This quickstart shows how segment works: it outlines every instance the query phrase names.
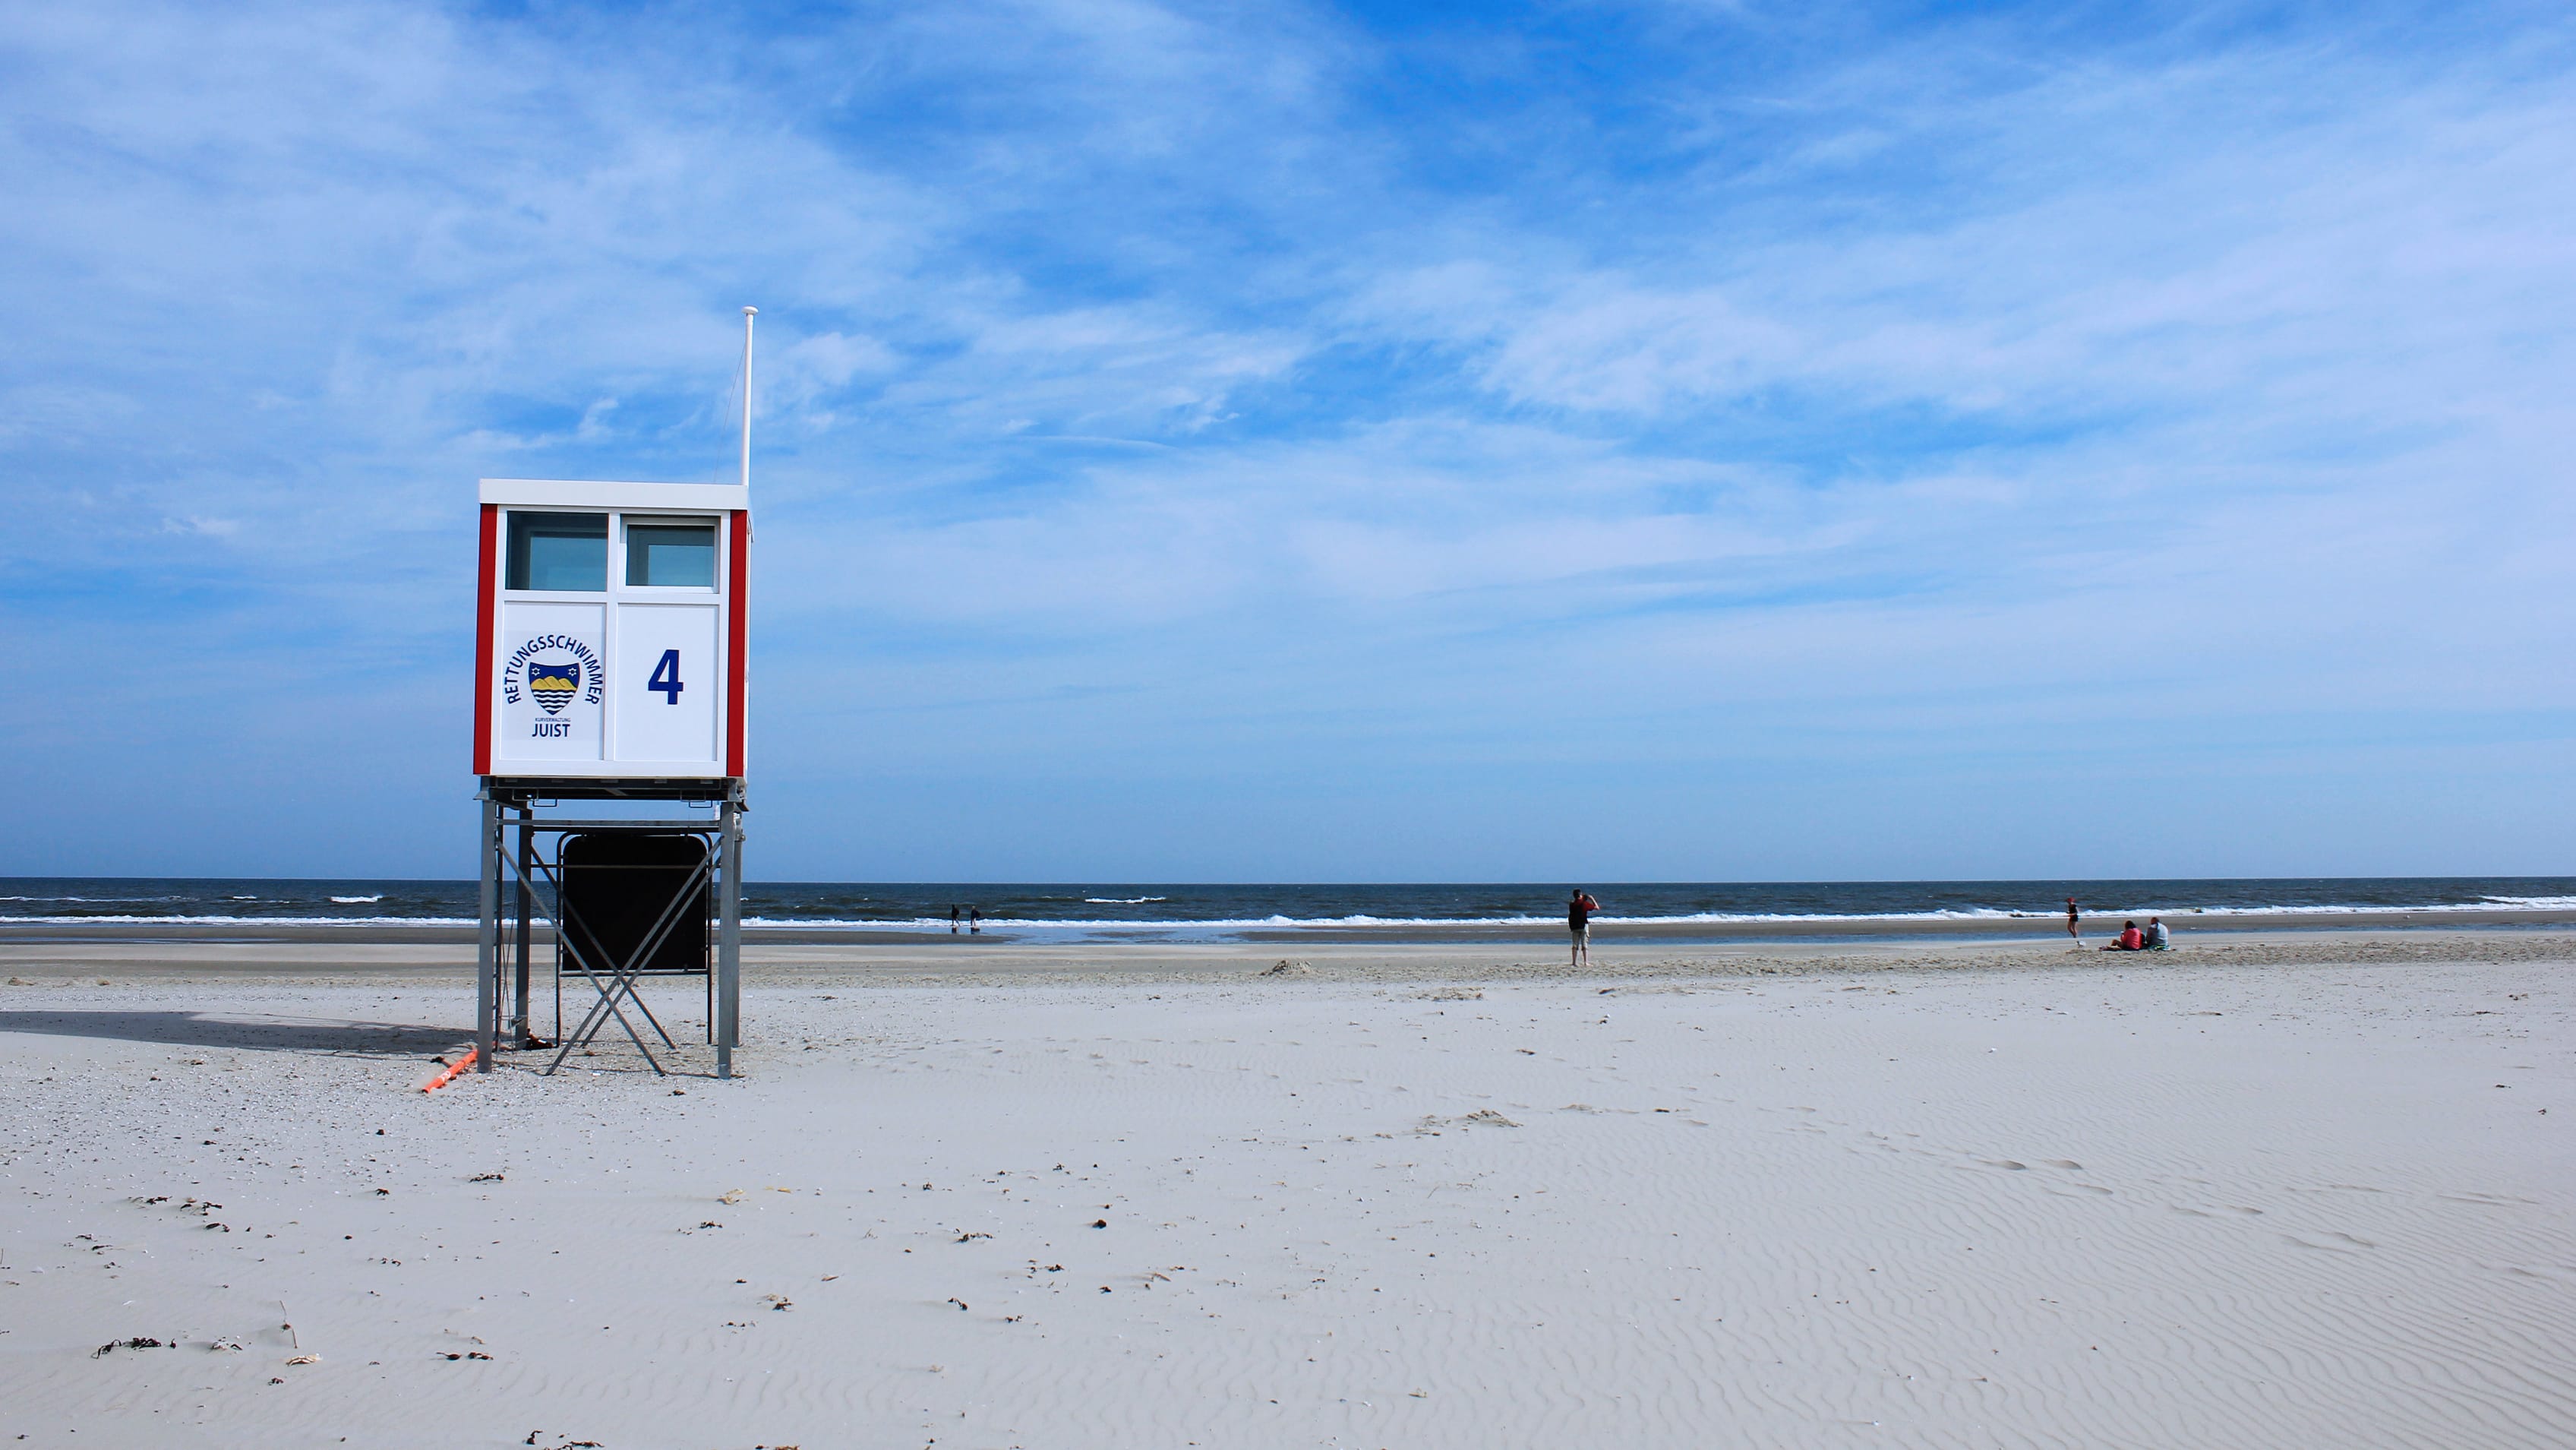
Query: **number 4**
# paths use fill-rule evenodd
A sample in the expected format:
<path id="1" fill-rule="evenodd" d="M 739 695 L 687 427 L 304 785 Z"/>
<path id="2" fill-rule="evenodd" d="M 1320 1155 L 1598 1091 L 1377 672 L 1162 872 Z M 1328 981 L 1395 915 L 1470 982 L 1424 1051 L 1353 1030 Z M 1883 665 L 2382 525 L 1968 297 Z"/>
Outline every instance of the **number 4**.
<path id="1" fill-rule="evenodd" d="M 678 649 L 668 649 L 663 652 L 647 684 L 647 690 L 664 692 L 667 704 L 676 705 L 684 686 L 680 676 L 679 653 Z"/>

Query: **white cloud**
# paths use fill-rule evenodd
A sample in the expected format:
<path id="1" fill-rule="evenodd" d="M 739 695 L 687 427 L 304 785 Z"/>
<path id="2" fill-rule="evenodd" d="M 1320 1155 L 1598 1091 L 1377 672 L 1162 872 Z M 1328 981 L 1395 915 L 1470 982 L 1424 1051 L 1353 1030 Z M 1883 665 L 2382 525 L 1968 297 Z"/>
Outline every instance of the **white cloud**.
<path id="1" fill-rule="evenodd" d="M 163 519 L 162 531 L 166 533 L 227 539 L 239 534 L 241 526 L 238 520 L 200 516 Z"/>
<path id="2" fill-rule="evenodd" d="M 1196 720 L 1240 753 L 1296 752 L 1307 726 L 1516 751 L 1722 748 L 1725 719 L 1781 749 L 1871 724 L 2194 719 L 2443 700 L 2465 710 L 2567 709 L 2569 684 L 2534 668 L 2576 620 L 2559 574 L 2569 546 L 2576 112 L 2550 40 L 2411 53 L 2369 37 L 2107 47 L 2070 60 L 2007 28 L 1831 47 L 1767 70 L 1804 21 L 1740 13 L 1624 81 L 1616 108 L 1550 89 L 1547 47 L 1493 42 L 1446 79 L 1503 86 L 1454 104 L 1409 69 L 1441 64 L 1317 9 L 1256 4 L 1218 11 L 1069 3 L 920 8 L 812 25 L 790 42 L 701 16 L 637 25 L 561 10 L 515 21 L 417 5 L 34 7 L 0 24 L 20 125 L 0 137 L 17 204 L 0 214 L 0 444 L 21 516 L 0 568 L 168 589 L 200 652 L 349 649 L 416 683 L 461 649 L 463 521 L 478 474 L 726 477 L 741 304 L 760 305 L 761 611 L 785 709 L 954 704 L 995 657 L 1037 686 L 1094 689 L 1097 746 Z M 125 659 L 128 622 L 103 616 L 64 645 Z M 971 711 L 920 750 L 998 749 Z"/>

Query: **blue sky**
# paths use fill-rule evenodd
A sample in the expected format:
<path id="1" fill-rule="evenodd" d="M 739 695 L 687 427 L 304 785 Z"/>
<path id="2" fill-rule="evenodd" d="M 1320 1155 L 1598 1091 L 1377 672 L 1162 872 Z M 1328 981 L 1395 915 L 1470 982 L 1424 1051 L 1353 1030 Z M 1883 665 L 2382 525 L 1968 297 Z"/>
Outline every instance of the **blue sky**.
<path id="1" fill-rule="evenodd" d="M 2310 7 L 957 3 L 854 6 L 15 5 L 0 20 L 0 319 L 0 621 L 0 729 L 25 826 L 0 847 L 0 873 L 461 875 L 469 869 L 473 483 L 478 476 L 724 478 L 740 304 L 760 305 L 752 867 L 768 879 L 1762 879 L 2575 872 L 2576 26 L 2562 6 Z"/>

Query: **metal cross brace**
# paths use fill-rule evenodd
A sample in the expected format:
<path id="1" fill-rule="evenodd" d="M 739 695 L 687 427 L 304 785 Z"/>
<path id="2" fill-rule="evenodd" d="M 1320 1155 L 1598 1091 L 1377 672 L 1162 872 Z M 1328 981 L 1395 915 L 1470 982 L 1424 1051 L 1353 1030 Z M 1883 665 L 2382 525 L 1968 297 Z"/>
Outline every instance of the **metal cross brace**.
<path id="1" fill-rule="evenodd" d="M 595 990 L 614 1012 L 615 1004 L 608 987 L 601 983 L 577 944 L 571 940 L 569 910 L 563 906 L 561 882 L 555 867 L 540 857 L 534 862 L 538 870 L 554 880 L 555 900 L 549 904 L 524 869 L 513 863 L 521 890 L 527 892 L 556 927 L 557 942 L 590 981 Z M 550 1076 L 560 1065 L 570 1047 L 595 1038 L 598 1010 L 596 1006 L 575 1033 L 565 1038 L 564 1050 L 544 1072 Z M 616 1019 L 658 1074 L 663 1071 L 622 1011 L 616 1011 Z M 667 1044 L 671 1041 L 638 996 L 634 1003 Z"/>
<path id="2" fill-rule="evenodd" d="M 693 896 L 708 867 L 703 859 L 667 904 L 651 930 L 625 963 L 610 970 L 610 982 L 603 987 L 593 966 L 575 942 L 570 927 L 578 921 L 578 912 L 566 905 L 566 920 L 558 938 L 600 997 L 568 1036 L 545 1072 L 549 1076 L 561 1066 L 572 1048 L 592 1040 L 608 1015 L 614 1014 L 658 1075 L 665 1072 L 618 1006 L 620 996 L 631 1002 L 669 1049 L 677 1046 L 637 992 L 640 973 L 678 921 L 681 907 Z M 559 904 L 565 902 L 559 863 L 553 870 Z"/>
<path id="3" fill-rule="evenodd" d="M 676 1051 L 676 1045 L 636 991 L 642 970 L 678 923 L 682 909 L 710 873 L 713 861 L 711 852 L 693 868 L 688 879 L 678 888 L 645 938 L 622 965 L 609 968 L 609 980 L 604 984 L 573 932 L 579 914 L 565 904 L 561 865 L 538 858 L 535 864 L 553 887 L 553 899 L 546 914 L 556 922 L 558 943 L 590 982 L 599 997 L 572 1033 L 566 1034 L 554 1059 L 543 1072 L 549 1076 L 558 1070 L 573 1048 L 592 1040 L 612 1015 L 658 1075 L 668 1075 L 618 1004 L 621 997 L 631 1002 L 666 1045 Z M 521 889 L 545 906 L 548 902 L 516 860 L 512 862 Z"/>
<path id="4" fill-rule="evenodd" d="M 567 1034 L 544 1075 L 553 1075 L 575 1047 L 591 1041 L 612 1014 L 658 1075 L 668 1075 L 617 1004 L 620 997 L 630 1000 L 668 1048 L 677 1047 L 636 991 L 641 970 L 677 923 L 679 907 L 692 895 L 707 869 L 703 861 L 665 908 L 654 927 L 624 965 L 610 969 L 610 982 L 603 984 L 589 959 L 573 938 L 571 927 L 578 923 L 578 912 L 566 906 L 558 922 L 558 942 L 593 986 L 599 998 L 572 1033 Z M 563 906 L 561 867 L 539 863 L 555 880 L 557 905 Z"/>

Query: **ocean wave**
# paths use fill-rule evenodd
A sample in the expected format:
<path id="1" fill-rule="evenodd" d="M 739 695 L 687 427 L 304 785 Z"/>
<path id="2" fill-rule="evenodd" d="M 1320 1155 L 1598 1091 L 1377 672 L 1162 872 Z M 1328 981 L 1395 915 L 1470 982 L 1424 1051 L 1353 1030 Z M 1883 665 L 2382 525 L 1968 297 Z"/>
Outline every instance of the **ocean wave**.
<path id="1" fill-rule="evenodd" d="M 0 896 L 0 901 L 13 902 L 69 902 L 87 904 L 126 904 L 185 900 L 189 898 L 168 895 L 137 897 L 93 897 L 70 895 L 45 895 L 41 896 Z"/>
<path id="2" fill-rule="evenodd" d="M 1298 927 L 1565 927 L 1560 913 L 1539 917 L 1367 917 L 1283 917 L 1265 917 L 1093 919 L 1089 917 L 984 917 L 984 930 L 1019 930 L 1023 932 L 1166 932 L 1173 930 L 1215 930 L 1219 932 L 1258 930 L 1294 930 Z M 1591 920 L 1602 927 L 1648 927 L 1652 925 L 1719 925 L 1723 922 L 1963 922 L 1967 919 L 2012 919 L 2012 913 L 1983 907 L 1962 912 L 1877 912 L 1870 914 L 1822 914 L 1818 912 L 1700 912 L 1663 917 L 1613 917 L 1596 911 Z M 743 917 L 743 927 L 842 927 L 852 930 L 946 930 L 949 917 L 914 917 L 902 920 L 849 917 Z"/>
<path id="3" fill-rule="evenodd" d="M 2085 918 L 2147 914 L 2178 916 L 2305 915 L 2475 913 L 2526 910 L 2576 910 L 2576 897 L 2489 897 L 2473 903 L 2254 905 L 2195 907 L 2183 906 L 2157 906 L 2085 908 Z"/>
<path id="4" fill-rule="evenodd" d="M 986 916 L 981 923 L 987 931 L 1152 933 L 1380 929 L 1402 930 L 1563 928 L 1565 917 L 1551 913 L 1454 917 L 1373 915 L 1293 916 L 1284 914 L 1201 919 L 1141 916 L 1110 919 Z M 2375 903 L 2205 906 L 2146 905 L 2084 908 L 2084 923 L 2097 930 L 2105 919 L 2162 917 L 2178 921 L 2270 916 L 2327 919 L 2341 916 L 2400 915 L 2466 919 L 2523 911 L 2576 911 L 2576 896 L 2491 896 L 2475 902 L 2392 904 Z M 2062 913 L 1980 907 L 1871 913 L 1789 912 L 1707 912 L 1648 915 L 1594 914 L 1592 922 L 1599 927 L 1904 925 L 1914 923 L 2063 921 Z M 27 926 L 316 926 L 380 928 L 475 926 L 475 918 L 443 916 L 129 912 L 0 914 L 0 924 Z M 893 919 L 840 916 L 754 916 L 743 918 L 749 928 L 833 931 L 943 932 L 952 924 L 944 914 Z M 0 901 L 134 904 L 171 898 L 19 897 Z M 1085 899 L 1086 904 L 1143 904 L 1169 898 Z M 339 905 L 376 904 L 380 895 L 328 898 Z"/>
<path id="5" fill-rule="evenodd" d="M 986 930 L 1117 931 L 1491 927 L 1564 927 L 1565 916 L 1554 914 L 1464 917 L 1399 917 L 1358 914 L 1331 917 L 1159 918 L 1107 919 L 983 917 Z M 1767 913 L 1713 912 L 1644 916 L 1592 915 L 1595 926 L 1877 923 L 2062 920 L 2062 913 L 1982 907 L 1911 912 L 1859 913 Z M 2481 903 L 2407 906 L 2359 905 L 2210 907 L 2206 908 L 2159 906 L 2084 909 L 2087 924 L 2108 916 L 2344 915 L 2448 912 L 2462 914 L 2530 909 L 2576 910 L 2576 898 L 2499 899 Z M 777 928 L 876 930 L 945 930 L 951 923 L 942 915 L 904 919 L 746 917 L 744 925 Z"/>
<path id="6" fill-rule="evenodd" d="M 446 917 L 407 917 L 269 916 L 190 914 L 147 915 L 135 914 L 99 914 L 87 915 L 0 916 L 0 925 L 80 926 L 93 925 L 255 927 L 296 926 L 395 928 L 412 928 L 428 926 L 476 927 L 476 918 Z"/>

